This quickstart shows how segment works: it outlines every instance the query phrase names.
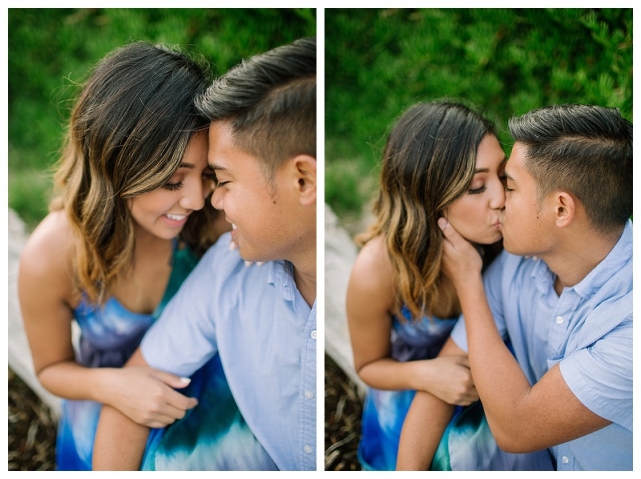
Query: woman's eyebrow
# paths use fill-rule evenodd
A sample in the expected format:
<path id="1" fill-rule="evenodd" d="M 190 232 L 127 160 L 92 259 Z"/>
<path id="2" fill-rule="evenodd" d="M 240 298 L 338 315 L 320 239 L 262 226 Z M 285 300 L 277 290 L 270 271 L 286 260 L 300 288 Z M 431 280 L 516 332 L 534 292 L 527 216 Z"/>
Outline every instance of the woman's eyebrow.
<path id="1" fill-rule="evenodd" d="M 179 168 L 183 168 L 194 169 L 195 167 L 195 165 L 190 163 L 181 163 L 179 166 Z"/>
<path id="2" fill-rule="evenodd" d="M 475 168 L 474 173 L 486 173 L 490 171 L 490 169 L 486 167 L 482 168 Z M 503 166 L 507 161 L 507 159 L 505 156 L 504 158 L 499 165 L 499 167 Z"/>

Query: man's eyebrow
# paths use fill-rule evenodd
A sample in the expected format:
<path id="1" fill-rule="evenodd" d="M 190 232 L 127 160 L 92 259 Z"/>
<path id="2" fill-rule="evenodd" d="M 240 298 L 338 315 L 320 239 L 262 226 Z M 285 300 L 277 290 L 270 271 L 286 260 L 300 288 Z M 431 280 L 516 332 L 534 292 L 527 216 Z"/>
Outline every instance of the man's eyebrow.
<path id="1" fill-rule="evenodd" d="M 216 171 L 224 172 L 228 171 L 228 168 L 218 165 L 214 163 L 208 163 L 208 167 L 213 170 Z"/>

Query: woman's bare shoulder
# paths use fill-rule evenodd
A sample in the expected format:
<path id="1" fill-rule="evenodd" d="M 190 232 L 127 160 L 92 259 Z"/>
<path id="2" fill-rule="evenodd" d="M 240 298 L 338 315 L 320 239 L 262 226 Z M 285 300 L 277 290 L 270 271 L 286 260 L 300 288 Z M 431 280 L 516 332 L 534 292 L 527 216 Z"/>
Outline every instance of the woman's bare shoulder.
<path id="1" fill-rule="evenodd" d="M 374 294 L 384 294 L 393 296 L 393 270 L 383 235 L 379 235 L 366 243 L 360 251 L 355 261 L 352 271 L 350 282 L 352 286 L 365 293 Z"/>
<path id="2" fill-rule="evenodd" d="M 53 280 L 69 277 L 72 255 L 74 248 L 74 239 L 70 223 L 63 211 L 56 211 L 48 214 L 30 235 L 21 254 L 20 264 L 21 274 L 27 274 Z"/>

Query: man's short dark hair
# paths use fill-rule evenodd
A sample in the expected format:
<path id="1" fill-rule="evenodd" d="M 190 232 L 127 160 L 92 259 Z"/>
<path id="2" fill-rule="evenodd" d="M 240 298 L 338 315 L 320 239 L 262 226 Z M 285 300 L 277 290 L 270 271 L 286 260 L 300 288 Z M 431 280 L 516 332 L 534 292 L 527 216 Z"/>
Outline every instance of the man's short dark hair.
<path id="1" fill-rule="evenodd" d="M 525 166 L 537 181 L 539 201 L 551 191 L 564 190 L 575 196 L 584 206 L 588 219 L 595 229 L 605 234 L 610 234 L 619 230 L 632 214 L 632 124 L 622 117 L 618 109 L 587 105 L 554 105 L 534 110 L 522 116 L 510 119 L 508 125 L 513 139 L 526 145 Z"/>
<path id="2" fill-rule="evenodd" d="M 301 154 L 316 157 L 316 38 L 304 38 L 245 60 L 213 83 L 196 101 L 197 109 L 212 121 L 226 121 L 231 125 L 235 144 L 264 162 L 265 170 L 269 178 L 283 161 Z"/>

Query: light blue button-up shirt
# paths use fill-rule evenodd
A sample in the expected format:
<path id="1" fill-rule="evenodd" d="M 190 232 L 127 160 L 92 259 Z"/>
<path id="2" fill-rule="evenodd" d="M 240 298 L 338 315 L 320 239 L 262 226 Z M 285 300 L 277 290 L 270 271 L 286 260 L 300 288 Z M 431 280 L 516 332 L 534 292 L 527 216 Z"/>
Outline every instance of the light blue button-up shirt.
<path id="1" fill-rule="evenodd" d="M 229 251 L 229 235 L 224 235 L 207 252 L 143 339 L 140 350 L 150 366 L 182 376 L 190 376 L 218 351 L 232 393 L 245 420 L 258 440 L 281 470 L 316 470 L 316 302 L 311 309 L 296 287 L 293 276 L 293 265 L 285 260 L 247 267 L 236 251 Z"/>
<path id="2" fill-rule="evenodd" d="M 554 284 L 556 277 L 542 260 L 516 256 L 503 252 L 489 268 L 484 278 L 487 297 L 498 328 L 504 339 L 509 336 L 518 362 L 531 384 L 535 384 L 553 366 L 558 363 L 564 380 L 576 397 L 591 411 L 613 423 L 609 426 L 587 435 L 552 448 L 559 470 L 632 470 L 632 429 L 633 393 L 632 360 L 633 354 L 632 335 L 632 223 L 628 222 L 621 237 L 609 254 L 579 284 L 563 290 L 560 296 L 555 293 Z M 459 321 L 452 332 L 452 338 L 462 350 L 467 350 L 467 340 L 464 321 Z"/>

